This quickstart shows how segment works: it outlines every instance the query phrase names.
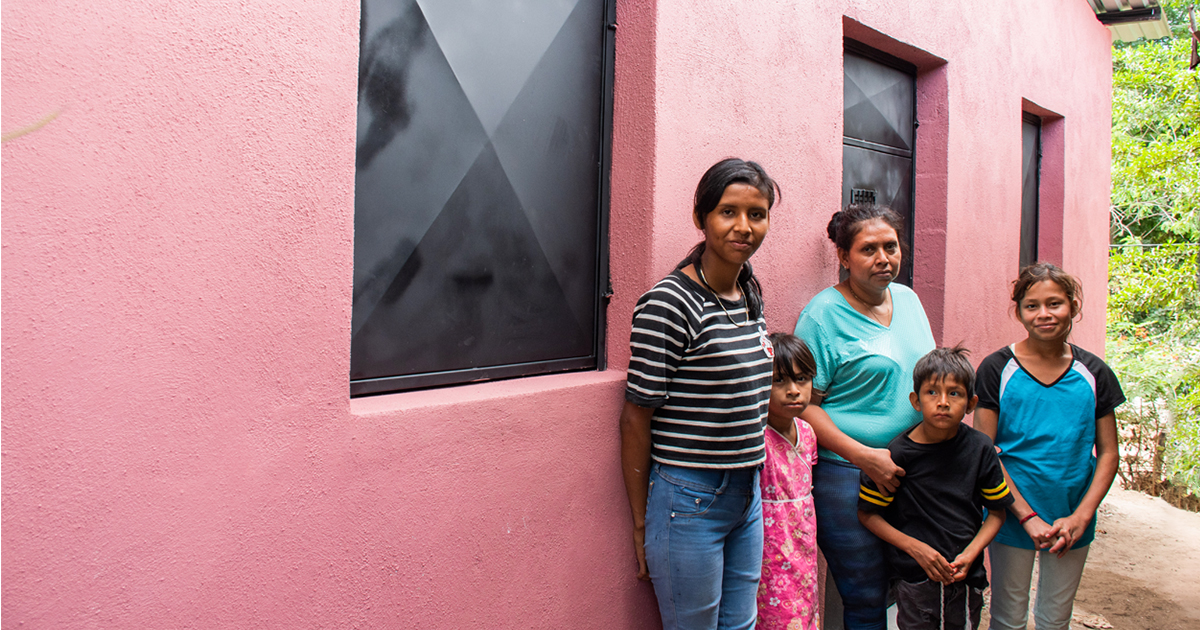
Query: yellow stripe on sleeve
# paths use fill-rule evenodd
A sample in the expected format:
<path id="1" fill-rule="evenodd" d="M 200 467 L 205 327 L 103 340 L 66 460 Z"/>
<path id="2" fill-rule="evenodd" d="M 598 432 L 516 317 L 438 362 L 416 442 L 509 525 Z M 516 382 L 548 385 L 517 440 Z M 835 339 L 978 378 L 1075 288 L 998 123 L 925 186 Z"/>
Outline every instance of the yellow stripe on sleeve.
<path id="1" fill-rule="evenodd" d="M 985 499 L 994 501 L 1002 498 L 1010 494 L 1009 488 L 1007 486 L 1003 481 L 1000 486 L 992 489 L 982 489 L 982 495 Z"/>
<path id="2" fill-rule="evenodd" d="M 996 487 L 991 489 L 983 488 L 982 491 L 985 494 L 992 494 L 999 493 L 1003 494 L 1001 491 L 1007 490 L 1006 482 L 1002 480 L 1000 484 Z"/>
<path id="3" fill-rule="evenodd" d="M 860 494 L 864 493 L 864 492 L 877 498 L 886 501 L 890 503 L 892 501 L 893 497 L 886 496 L 881 493 L 877 491 L 860 484 Z"/>
<path id="4" fill-rule="evenodd" d="M 1001 499 L 1008 496 L 1009 492 L 1007 487 L 1001 491 L 995 494 L 989 494 L 985 492 L 983 494 L 983 498 L 990 500 L 994 500 Z"/>
<path id="5" fill-rule="evenodd" d="M 884 507 L 890 506 L 890 500 L 882 501 L 874 497 L 870 496 L 863 492 L 860 491 L 859 498 L 864 500 L 870 503 Z"/>

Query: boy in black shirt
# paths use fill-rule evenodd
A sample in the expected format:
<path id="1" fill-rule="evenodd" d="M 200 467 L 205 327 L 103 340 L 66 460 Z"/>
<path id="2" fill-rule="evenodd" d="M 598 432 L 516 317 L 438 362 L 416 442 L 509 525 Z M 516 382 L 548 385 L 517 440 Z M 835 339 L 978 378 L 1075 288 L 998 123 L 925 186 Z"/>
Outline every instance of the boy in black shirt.
<path id="1" fill-rule="evenodd" d="M 902 581 L 897 589 L 898 623 L 901 630 L 979 627 L 983 591 L 988 582 L 981 555 L 1001 527 L 1007 506 L 1013 502 L 991 439 L 960 422 L 975 407 L 974 372 L 967 358 L 968 351 L 960 346 L 936 349 L 922 358 L 914 368 L 914 390 L 909 399 L 923 417 L 922 422 L 893 440 L 888 447 L 894 462 L 906 471 L 894 496 L 884 495 L 864 472 L 861 476 L 858 516 L 863 525 L 888 544 L 888 561 Z M 981 510 L 988 507 L 986 520 Z"/>

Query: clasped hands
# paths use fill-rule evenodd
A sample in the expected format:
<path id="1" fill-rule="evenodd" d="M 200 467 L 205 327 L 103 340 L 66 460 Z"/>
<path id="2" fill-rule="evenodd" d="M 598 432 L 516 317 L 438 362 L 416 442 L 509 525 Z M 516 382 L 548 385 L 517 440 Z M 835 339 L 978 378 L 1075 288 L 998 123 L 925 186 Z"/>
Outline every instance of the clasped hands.
<path id="1" fill-rule="evenodd" d="M 943 556 L 927 544 L 916 541 L 912 549 L 908 550 L 909 555 L 914 558 L 922 568 L 930 580 L 947 585 L 965 579 L 971 566 L 976 558 L 965 553 L 958 555 L 952 562 L 947 562 Z"/>
<path id="2" fill-rule="evenodd" d="M 1023 524 L 1024 529 L 1033 541 L 1038 550 L 1045 550 L 1056 555 L 1061 558 L 1082 536 L 1090 521 L 1090 517 L 1073 514 L 1069 516 L 1057 519 L 1051 524 L 1047 523 L 1038 516 L 1034 516 Z"/>

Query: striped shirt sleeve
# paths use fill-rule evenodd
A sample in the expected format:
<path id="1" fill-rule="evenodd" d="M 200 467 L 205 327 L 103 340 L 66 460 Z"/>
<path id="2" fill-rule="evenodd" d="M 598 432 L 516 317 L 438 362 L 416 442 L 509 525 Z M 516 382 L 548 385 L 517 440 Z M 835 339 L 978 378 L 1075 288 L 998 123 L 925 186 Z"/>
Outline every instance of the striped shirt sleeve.
<path id="1" fill-rule="evenodd" d="M 642 296 L 635 307 L 630 341 L 631 353 L 627 379 L 626 400 L 643 407 L 658 408 L 666 403 L 670 383 L 693 336 L 694 307 L 690 305 L 684 289 L 669 277 Z"/>
<path id="2" fill-rule="evenodd" d="M 872 513 L 878 513 L 882 512 L 894 502 L 895 495 L 886 496 L 878 489 L 876 485 L 865 472 L 860 472 L 860 484 L 858 500 L 858 509 L 865 512 Z"/>
<path id="3" fill-rule="evenodd" d="M 998 456 L 995 451 L 991 441 L 981 434 L 986 445 L 981 454 L 982 460 L 979 477 L 979 492 L 982 498 L 982 504 L 990 510 L 1003 510 L 1013 504 L 1015 500 L 1005 480 Z"/>

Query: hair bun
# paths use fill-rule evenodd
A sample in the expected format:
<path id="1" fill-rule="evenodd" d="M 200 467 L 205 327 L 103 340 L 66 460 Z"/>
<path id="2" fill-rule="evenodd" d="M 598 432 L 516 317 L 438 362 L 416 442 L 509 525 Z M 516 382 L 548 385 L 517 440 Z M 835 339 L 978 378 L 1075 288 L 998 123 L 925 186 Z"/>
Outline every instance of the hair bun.
<path id="1" fill-rule="evenodd" d="M 836 246 L 838 233 L 840 228 L 844 214 L 843 210 L 838 210 L 832 215 L 830 220 L 827 225 L 827 236 Z"/>

